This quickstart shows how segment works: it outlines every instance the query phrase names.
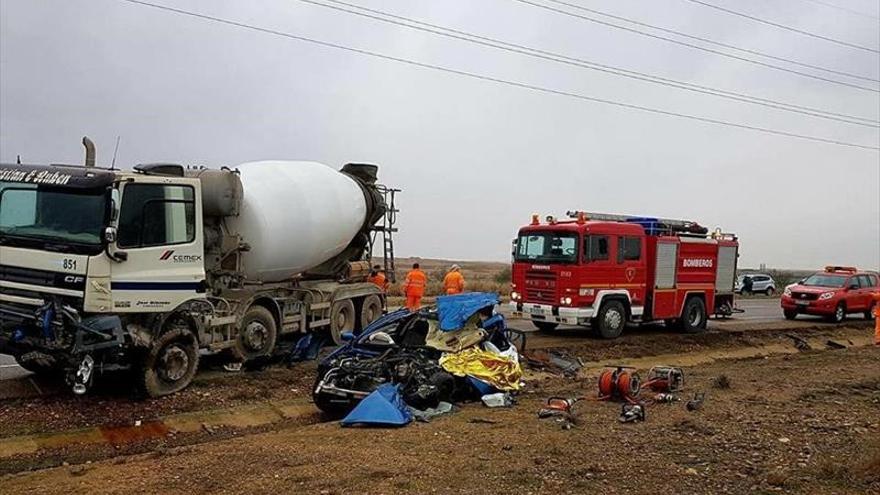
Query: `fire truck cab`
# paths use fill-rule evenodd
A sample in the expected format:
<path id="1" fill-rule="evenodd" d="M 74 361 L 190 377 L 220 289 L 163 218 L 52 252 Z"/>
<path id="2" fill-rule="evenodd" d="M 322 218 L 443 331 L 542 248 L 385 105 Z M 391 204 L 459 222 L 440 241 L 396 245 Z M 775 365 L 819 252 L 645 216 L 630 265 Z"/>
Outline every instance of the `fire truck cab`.
<path id="1" fill-rule="evenodd" d="M 707 229 L 692 221 L 580 212 L 568 212 L 569 219 L 561 221 L 549 216 L 543 224 L 535 214 L 530 224 L 520 229 L 513 250 L 511 308 L 515 316 L 530 319 L 539 330 L 551 331 L 560 324 L 590 326 L 605 338 L 617 338 L 627 323 L 662 321 L 691 333 L 702 331 L 706 326 L 708 315 L 729 316 L 734 308 L 734 288 L 738 249 L 737 237 L 717 230 L 710 234 Z"/>

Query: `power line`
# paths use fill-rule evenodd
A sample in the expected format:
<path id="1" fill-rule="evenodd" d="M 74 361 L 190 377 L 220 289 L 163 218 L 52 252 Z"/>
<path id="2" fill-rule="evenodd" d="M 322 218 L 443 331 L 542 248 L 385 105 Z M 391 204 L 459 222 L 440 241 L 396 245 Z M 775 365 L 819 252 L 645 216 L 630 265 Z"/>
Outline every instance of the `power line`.
<path id="1" fill-rule="evenodd" d="M 789 58 L 772 55 L 756 50 L 744 48 L 703 37 L 697 36 L 651 24 L 635 20 L 627 17 L 611 14 L 579 5 L 557 0 L 546 0 L 546 1 L 599 15 L 667 33 L 742 52 L 796 65 L 803 67 L 867 81 L 872 82 L 880 82 L 880 79 L 873 78 L 838 70 L 797 61 Z"/>
<path id="2" fill-rule="evenodd" d="M 318 45 L 400 63 L 408 65 L 457 75 L 543 93 L 564 96 L 582 100 L 667 116 L 677 117 L 702 122 L 806 140 L 875 151 L 880 151 L 880 147 L 871 146 L 815 136 L 806 135 L 779 130 L 720 120 L 611 100 L 524 83 L 494 77 L 393 56 L 367 50 L 306 37 L 200 13 L 152 3 L 141 0 L 117 0 L 119 1 L 153 8 L 177 14 L 205 20 Z"/>
<path id="3" fill-rule="evenodd" d="M 870 92 L 880 93 L 880 90 L 847 82 L 841 81 L 787 68 L 740 56 L 662 36 L 595 18 L 527 0 L 512 0 L 517 2 L 564 15 L 622 30 L 650 38 L 657 39 L 698 50 L 764 67 L 830 83 Z M 580 7 L 569 4 L 565 4 L 576 8 Z"/>
<path id="4" fill-rule="evenodd" d="M 699 0 L 685 0 L 687 1 L 721 11 L 733 15 L 745 18 L 757 22 L 793 32 L 803 35 L 823 40 L 852 48 L 859 49 L 875 53 L 880 53 L 880 50 L 860 45 L 855 44 L 803 30 L 771 21 L 755 16 L 725 8 L 717 5 Z"/>
<path id="5" fill-rule="evenodd" d="M 818 0 L 802 0 L 809 2 L 820 5 L 846 12 L 859 16 L 877 20 L 880 20 L 880 17 L 856 10 L 841 6 L 825 2 Z"/>
<path id="6" fill-rule="evenodd" d="M 852 124 L 876 128 L 880 128 L 880 121 L 849 115 L 830 112 L 786 103 L 684 82 L 597 63 L 556 53 L 525 46 L 428 23 L 410 18 L 337 0 L 324 0 L 335 4 L 342 5 L 415 24 L 413 25 L 312 0 L 298 0 L 302 2 L 391 24 L 510 52 L 559 63 L 680 89 L 791 112 Z"/>

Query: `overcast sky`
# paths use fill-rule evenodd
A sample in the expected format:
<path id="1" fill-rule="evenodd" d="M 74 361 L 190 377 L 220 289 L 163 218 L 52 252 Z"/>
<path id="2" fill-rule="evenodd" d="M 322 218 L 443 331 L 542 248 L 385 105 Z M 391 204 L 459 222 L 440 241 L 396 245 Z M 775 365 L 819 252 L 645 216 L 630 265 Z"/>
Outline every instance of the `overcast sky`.
<path id="1" fill-rule="evenodd" d="M 833 263 L 880 267 L 880 154 L 876 151 L 825 144 L 658 115 L 442 73 L 113 0 L 0 0 L 0 160 L 11 163 L 19 153 L 26 163 L 82 162 L 81 136 L 88 135 L 98 144 L 98 164 L 109 164 L 116 136 L 122 136 L 117 165 L 162 161 L 219 166 L 263 159 L 309 159 L 338 167 L 350 161 L 379 163 L 381 180 L 403 189 L 397 254 L 456 259 L 508 260 L 511 239 L 532 213 L 561 215 L 569 209 L 687 218 L 740 235 L 743 266 L 811 268 Z M 271 29 L 512 81 L 655 108 L 878 147 L 880 133 L 874 128 L 845 124 L 697 94 L 503 52 L 342 13 L 297 1 L 153 0 L 159 3 Z M 512 0 L 346 0 L 355 3 L 436 24 L 627 69 L 875 120 L 880 118 L 879 94 L 792 75 L 550 12 Z M 779 56 L 877 79 L 880 75 L 879 54 L 831 43 L 731 15 L 684 0 L 567 0 L 593 9 Z M 880 43 L 880 2 L 873 0 L 824 0 L 868 15 L 858 15 L 808 0 L 709 0 L 714 3 L 790 26 L 876 49 Z M 867 86 L 877 83 L 812 71 L 817 74 Z"/>

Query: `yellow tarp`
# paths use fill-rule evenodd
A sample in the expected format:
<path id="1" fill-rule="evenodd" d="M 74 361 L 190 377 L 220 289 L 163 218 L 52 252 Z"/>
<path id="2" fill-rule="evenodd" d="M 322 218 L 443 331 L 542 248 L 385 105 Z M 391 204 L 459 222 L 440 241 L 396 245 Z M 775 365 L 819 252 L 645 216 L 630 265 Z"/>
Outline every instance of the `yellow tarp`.
<path id="1" fill-rule="evenodd" d="M 457 376 L 471 376 L 490 384 L 501 391 L 519 390 L 520 386 L 520 380 L 522 376 L 522 370 L 518 362 L 497 354 L 484 351 L 477 347 L 471 347 L 460 352 L 444 354 L 438 362 L 444 370 Z"/>

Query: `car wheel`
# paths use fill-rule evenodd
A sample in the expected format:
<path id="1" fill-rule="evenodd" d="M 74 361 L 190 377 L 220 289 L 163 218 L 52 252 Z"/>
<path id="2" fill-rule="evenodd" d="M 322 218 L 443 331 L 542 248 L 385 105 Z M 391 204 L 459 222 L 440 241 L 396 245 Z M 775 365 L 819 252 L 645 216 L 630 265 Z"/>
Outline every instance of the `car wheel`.
<path id="1" fill-rule="evenodd" d="M 681 327 L 685 333 L 698 333 L 702 331 L 706 328 L 707 320 L 705 304 L 701 298 L 697 297 L 691 297 L 686 302 L 682 312 Z"/>
<path id="2" fill-rule="evenodd" d="M 773 295 L 775 291 L 773 287 L 768 287 L 765 291 L 765 295 L 767 296 L 771 296 Z"/>
<path id="3" fill-rule="evenodd" d="M 787 310 L 787 309 L 782 311 L 786 320 L 792 320 L 796 319 L 797 315 L 798 314 L 796 310 Z"/>
<path id="4" fill-rule="evenodd" d="M 241 321 L 238 334 L 233 349 L 233 354 L 241 361 L 247 361 L 266 356 L 270 356 L 274 350 L 277 337 L 277 331 L 276 322 L 271 312 L 266 307 L 256 305 L 249 307 Z"/>
<path id="5" fill-rule="evenodd" d="M 877 306 L 877 302 L 872 302 L 868 310 L 864 313 L 865 319 L 870 320 L 875 318 L 874 313 L 875 310 Z"/>
<path id="6" fill-rule="evenodd" d="M 839 323 L 843 322 L 846 318 L 847 314 L 845 304 L 842 302 L 835 307 L 835 312 L 831 315 L 830 320 L 835 323 Z"/>
<path id="7" fill-rule="evenodd" d="M 548 333 L 554 331 L 558 327 L 558 323 L 549 322 L 541 321 L 532 321 L 533 324 L 539 332 L 546 332 Z"/>
<path id="8" fill-rule="evenodd" d="M 605 339 L 613 339 L 619 337 L 625 327 L 626 321 L 626 311 L 624 306 L 620 301 L 612 300 L 602 305 L 596 319 L 596 323 L 600 336 Z"/>

